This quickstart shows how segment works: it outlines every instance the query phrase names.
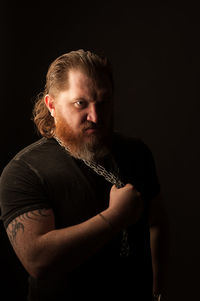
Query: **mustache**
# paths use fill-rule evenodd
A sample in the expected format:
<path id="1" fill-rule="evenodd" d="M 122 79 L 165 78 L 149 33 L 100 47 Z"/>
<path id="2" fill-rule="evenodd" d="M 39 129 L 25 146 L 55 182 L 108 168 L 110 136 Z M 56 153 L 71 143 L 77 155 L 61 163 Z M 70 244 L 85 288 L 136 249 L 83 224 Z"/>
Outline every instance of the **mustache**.
<path id="1" fill-rule="evenodd" d="M 88 121 L 84 123 L 82 127 L 82 131 L 85 131 L 89 129 L 98 129 L 96 130 L 100 129 L 98 130 L 102 129 L 102 125 L 100 124 L 98 124 Z"/>

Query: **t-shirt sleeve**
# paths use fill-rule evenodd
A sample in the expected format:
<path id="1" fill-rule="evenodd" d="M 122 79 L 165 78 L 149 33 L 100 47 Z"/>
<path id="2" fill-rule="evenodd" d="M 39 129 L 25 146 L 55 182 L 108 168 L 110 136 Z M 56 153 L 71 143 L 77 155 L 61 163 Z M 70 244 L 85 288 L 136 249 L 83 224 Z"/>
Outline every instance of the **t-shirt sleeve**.
<path id="1" fill-rule="evenodd" d="M 45 186 L 43 182 L 42 178 L 38 172 L 28 164 L 22 160 L 17 160 L 13 159 L 4 169 L 0 179 L 0 196 L 1 218 L 6 228 L 11 221 L 18 216 L 29 211 L 45 208 L 49 208 L 51 207 L 49 203 L 48 196 L 45 190 Z"/>

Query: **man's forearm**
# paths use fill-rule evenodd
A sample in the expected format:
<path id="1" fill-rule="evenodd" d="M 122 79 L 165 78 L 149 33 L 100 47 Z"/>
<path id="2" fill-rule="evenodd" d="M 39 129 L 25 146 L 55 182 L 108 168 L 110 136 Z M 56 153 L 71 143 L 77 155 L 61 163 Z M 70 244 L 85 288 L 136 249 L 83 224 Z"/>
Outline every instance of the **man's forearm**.
<path id="1" fill-rule="evenodd" d="M 167 287 L 166 288 L 167 282 L 168 263 L 169 255 L 169 232 L 167 223 L 162 223 L 161 225 L 157 225 L 150 227 L 150 234 L 151 252 L 152 256 L 153 278 L 153 293 L 157 294 L 160 293 L 164 295 L 166 295 Z"/>
<path id="2" fill-rule="evenodd" d="M 36 242 L 37 246 L 35 249 L 34 255 L 30 263 L 32 276 L 37 277 L 46 277 L 47 274 L 52 272 L 57 269 L 64 269 L 66 273 L 82 263 L 95 253 L 99 249 L 119 231 L 120 231 L 120 224 L 116 223 L 110 210 L 106 210 L 102 212 L 103 216 L 99 215 L 99 214 L 80 224 L 65 228 L 52 230 L 38 237 Z"/>

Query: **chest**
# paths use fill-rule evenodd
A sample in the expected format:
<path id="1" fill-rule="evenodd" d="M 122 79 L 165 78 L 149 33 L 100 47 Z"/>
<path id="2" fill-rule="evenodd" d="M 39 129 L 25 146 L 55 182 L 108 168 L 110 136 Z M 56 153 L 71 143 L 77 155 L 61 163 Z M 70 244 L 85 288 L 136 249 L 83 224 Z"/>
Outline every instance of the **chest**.
<path id="1" fill-rule="evenodd" d="M 72 162 L 69 164 L 64 165 L 60 168 L 56 168 L 48 178 L 48 191 L 51 204 L 55 214 L 56 226 L 60 228 L 80 223 L 92 217 L 107 208 L 109 204 L 109 196 L 111 185 L 101 176 L 96 173 L 82 162 Z"/>

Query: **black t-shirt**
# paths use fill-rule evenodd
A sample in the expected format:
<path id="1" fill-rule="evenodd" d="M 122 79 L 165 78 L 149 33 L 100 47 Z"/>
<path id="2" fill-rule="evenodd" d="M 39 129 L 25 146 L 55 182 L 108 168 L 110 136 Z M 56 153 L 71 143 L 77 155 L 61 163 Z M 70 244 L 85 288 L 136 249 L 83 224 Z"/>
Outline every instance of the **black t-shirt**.
<path id="1" fill-rule="evenodd" d="M 154 161 L 151 153 L 146 145 L 138 139 L 126 138 L 119 135 L 114 135 L 112 147 L 112 153 L 119 168 L 121 180 L 125 183 L 132 183 L 141 194 L 145 202 L 145 210 L 139 221 L 128 229 L 129 236 L 130 254 L 128 258 L 119 257 L 122 236 L 121 232 L 92 257 L 72 272 L 66 275 L 62 273 L 54 275 L 47 280 L 39 280 L 29 277 L 29 300 L 70 300 L 78 300 L 84 298 L 88 300 L 96 300 L 120 297 L 127 301 L 126 296 L 134 300 L 142 300 L 151 294 L 152 280 L 152 272 L 149 239 L 148 218 L 148 207 L 150 200 L 159 193 L 160 188 L 156 173 Z M 15 218 L 23 213 L 42 208 L 52 208 L 54 212 L 56 228 L 59 229 L 80 223 L 94 216 L 108 207 L 109 201 L 109 194 L 112 184 L 108 182 L 101 176 L 97 174 L 82 161 L 72 157 L 53 139 L 42 138 L 17 154 L 5 168 L 1 176 L 0 189 L 1 215 L 5 228 Z M 104 162 L 108 166 L 109 162 Z"/>

